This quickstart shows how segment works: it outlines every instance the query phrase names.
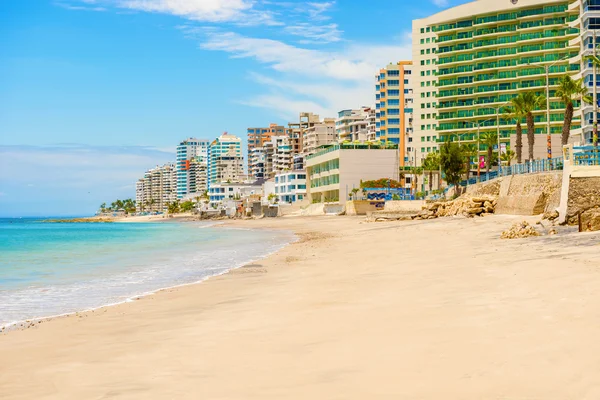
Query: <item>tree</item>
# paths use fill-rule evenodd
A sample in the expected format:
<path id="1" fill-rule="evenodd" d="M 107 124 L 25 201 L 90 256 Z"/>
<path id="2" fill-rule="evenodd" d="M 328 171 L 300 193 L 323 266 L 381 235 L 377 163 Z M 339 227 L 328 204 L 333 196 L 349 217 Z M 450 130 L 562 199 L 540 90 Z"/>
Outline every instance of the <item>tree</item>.
<path id="1" fill-rule="evenodd" d="M 168 204 L 168 213 L 171 214 L 179 213 L 180 209 L 180 206 L 179 201 L 175 201 L 173 202 Z"/>
<path id="2" fill-rule="evenodd" d="M 523 99 L 523 111 L 525 112 L 525 116 L 527 124 L 528 152 L 528 158 L 530 162 L 534 160 L 535 127 L 535 123 L 533 115 L 534 111 L 545 107 L 546 98 L 543 95 L 539 95 L 532 91 L 522 93 Z"/>
<path id="3" fill-rule="evenodd" d="M 470 173 L 472 160 L 475 156 L 477 159 L 479 155 L 479 152 L 476 144 L 463 144 L 460 147 L 463 156 L 463 160 L 466 160 L 465 171 L 467 175 L 467 181 L 470 177 Z M 479 162 L 478 158 L 475 162 Z"/>
<path id="4" fill-rule="evenodd" d="M 102 213 L 106 212 L 106 204 L 105 202 L 101 204 L 100 207 L 101 212 L 104 212 Z"/>
<path id="5" fill-rule="evenodd" d="M 268 200 L 270 203 L 275 201 L 277 199 L 277 195 L 273 193 L 270 193 L 268 196 Z"/>
<path id="6" fill-rule="evenodd" d="M 181 211 L 186 212 L 187 212 L 191 211 L 194 207 L 194 202 L 190 200 L 188 200 L 180 204 Z"/>
<path id="7" fill-rule="evenodd" d="M 524 102 L 522 94 L 519 94 L 511 100 L 511 107 L 506 107 L 503 116 L 505 120 L 516 120 L 516 145 L 515 147 L 516 151 L 517 163 L 520 164 L 522 163 L 522 129 L 521 120 L 525 117 L 524 106 Z"/>
<path id="8" fill-rule="evenodd" d="M 501 160 L 508 163 L 506 164 L 509 166 L 511 166 L 511 162 L 514 158 L 515 156 L 515 152 L 509 149 L 507 151 L 501 155 Z"/>
<path id="9" fill-rule="evenodd" d="M 351 197 L 355 200 L 356 200 L 356 196 L 360 189 L 356 188 L 353 188 L 351 191 Z"/>
<path id="10" fill-rule="evenodd" d="M 440 165 L 448 183 L 452 185 L 458 186 L 465 170 L 464 162 L 465 154 L 457 143 L 449 141 L 446 141 L 440 148 Z"/>
<path id="11" fill-rule="evenodd" d="M 423 162 L 423 169 L 429 173 L 429 191 L 432 191 L 433 181 L 433 173 L 439 171 L 440 167 L 440 154 L 436 152 L 431 152 L 433 153 L 429 153 Z"/>
<path id="12" fill-rule="evenodd" d="M 498 143 L 498 137 L 497 133 L 487 132 L 482 135 L 483 144 L 485 145 L 487 150 L 486 167 L 488 174 L 493 161 L 493 150 L 494 146 Z"/>
<path id="13" fill-rule="evenodd" d="M 565 105 L 565 114 L 562 132 L 561 144 L 564 146 L 568 144 L 574 111 L 574 100 L 579 100 L 588 103 L 593 103 L 593 99 L 589 96 L 587 87 L 585 86 L 583 78 L 575 80 L 568 75 L 564 75 L 559 81 L 559 87 L 557 88 L 555 96 L 560 98 Z"/>

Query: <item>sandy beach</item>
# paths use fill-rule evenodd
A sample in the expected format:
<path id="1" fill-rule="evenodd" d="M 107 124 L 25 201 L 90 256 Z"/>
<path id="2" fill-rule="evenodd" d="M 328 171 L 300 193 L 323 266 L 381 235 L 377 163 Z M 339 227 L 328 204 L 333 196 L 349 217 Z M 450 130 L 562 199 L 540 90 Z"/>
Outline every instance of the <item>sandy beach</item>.
<path id="1" fill-rule="evenodd" d="M 296 231 L 300 240 L 266 259 L 196 285 L 166 290 L 130 303 L 56 319 L 0 335 L 0 399 L 466 399 L 591 400 L 600 399 L 600 234 L 576 233 L 516 240 L 499 240 L 500 233 L 521 217 L 494 216 L 475 219 L 451 218 L 428 221 L 364 223 L 364 218 L 338 217 L 286 218 L 228 222 L 237 227 L 253 228 L 274 227 Z"/>

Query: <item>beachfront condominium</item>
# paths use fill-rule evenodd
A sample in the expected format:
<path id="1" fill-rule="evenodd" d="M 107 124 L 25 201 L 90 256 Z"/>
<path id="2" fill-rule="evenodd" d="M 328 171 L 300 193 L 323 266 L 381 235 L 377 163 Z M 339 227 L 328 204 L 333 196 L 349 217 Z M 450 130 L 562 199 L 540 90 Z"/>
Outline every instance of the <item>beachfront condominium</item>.
<path id="1" fill-rule="evenodd" d="M 398 145 L 400 156 L 400 166 L 408 165 L 413 139 L 413 110 L 414 106 L 413 71 L 412 61 L 402 61 L 395 63 L 391 63 L 381 69 L 376 77 L 375 91 L 376 109 L 376 139 L 384 143 L 391 143 Z"/>
<path id="2" fill-rule="evenodd" d="M 248 174 L 251 179 L 258 180 L 263 179 L 267 176 L 266 171 L 267 156 L 265 147 L 255 147 L 248 151 L 249 162 L 248 160 Z"/>
<path id="3" fill-rule="evenodd" d="M 340 142 L 351 142 L 360 141 L 362 142 L 370 140 L 369 130 L 373 128 L 371 117 L 374 112 L 371 107 L 363 107 L 360 109 L 349 109 L 338 112 L 338 117 L 335 121 L 336 136 Z"/>
<path id="4" fill-rule="evenodd" d="M 559 78 L 568 74 L 579 78 L 582 65 L 587 63 L 580 52 L 587 45 L 590 35 L 586 30 L 594 27 L 593 19 L 583 24 L 578 21 L 582 12 L 597 2 L 593 0 L 585 0 L 583 4 L 573 0 L 521 0 L 517 1 L 479 0 L 445 10 L 428 18 L 412 21 L 415 102 L 414 123 L 416 134 L 414 146 L 419 164 L 431 152 L 436 151 L 439 143 L 448 140 L 477 143 L 477 138 L 486 133 L 500 133 L 501 148 L 508 144 L 515 149 L 516 120 L 504 118 L 500 115 L 514 96 L 529 91 L 545 96 L 547 82 L 550 95 L 550 125 L 553 154 L 560 155 L 560 135 L 564 117 L 564 106 L 555 95 Z M 546 106 L 534 112 L 536 138 L 535 143 L 535 158 L 546 157 L 547 137 L 538 135 L 547 133 Z M 581 138 L 582 131 L 579 105 L 577 101 L 571 136 Z M 584 29 L 583 42 L 580 36 L 580 27 Z M 527 149 L 527 138 L 522 145 Z"/>
<path id="5" fill-rule="evenodd" d="M 600 31 L 600 0 L 580 0 L 572 2 L 569 6 L 570 9 L 579 8 L 579 17 L 570 23 L 571 27 L 579 29 L 581 33 L 571 42 L 579 47 L 581 55 L 574 60 L 580 61 L 582 66 L 581 73 L 575 76 L 575 77 L 584 79 L 585 84 L 589 89 L 594 100 L 592 104 L 586 103 L 582 103 L 582 143 L 592 143 L 594 140 L 594 126 L 598 119 L 598 109 L 597 88 L 600 84 L 600 79 L 594 80 L 594 71 L 598 72 L 596 68 L 585 56 L 599 53 L 597 47 L 600 43 Z"/>
<path id="6" fill-rule="evenodd" d="M 281 172 L 275 175 L 274 180 L 274 193 L 280 201 L 287 203 L 292 203 L 304 200 L 307 191 L 306 186 L 306 171 L 300 170 L 298 171 L 291 171 Z"/>
<path id="7" fill-rule="evenodd" d="M 256 157 L 252 157 L 253 150 L 264 148 L 265 143 L 269 142 L 273 136 L 282 136 L 289 135 L 289 128 L 272 123 L 269 127 L 247 128 L 247 137 L 248 155 L 247 153 L 248 171 L 250 176 L 256 179 L 260 179 L 260 176 L 254 176 L 252 172 L 250 172 L 261 168 L 254 165 L 253 163 Z"/>
<path id="8" fill-rule="evenodd" d="M 307 195 L 311 203 L 318 202 L 345 202 L 354 189 L 360 190 L 361 181 L 370 180 L 386 179 L 399 180 L 398 153 L 397 145 L 391 144 L 385 146 L 366 143 L 359 144 L 341 143 L 322 147 L 319 151 L 307 157 L 306 163 L 307 167 Z"/>
<path id="9" fill-rule="evenodd" d="M 293 139 L 294 147 L 294 154 L 302 154 L 304 151 L 304 132 L 308 129 L 322 122 L 321 121 L 319 115 L 309 112 L 299 112 L 299 118 L 297 122 L 288 122 L 288 136 Z"/>
<path id="10" fill-rule="evenodd" d="M 181 199 L 188 195 L 198 193 L 203 193 L 206 189 L 207 175 L 206 177 L 209 141 L 204 139 L 189 138 L 182 141 L 177 147 L 176 159 L 177 177 L 177 198 Z"/>
<path id="11" fill-rule="evenodd" d="M 302 141 L 303 153 L 305 157 L 314 153 L 317 152 L 318 148 L 322 146 L 337 142 L 338 138 L 336 132 L 335 118 L 325 118 L 321 121 L 318 115 L 311 114 L 312 120 L 307 126 L 302 128 Z"/>
<path id="12" fill-rule="evenodd" d="M 137 211 L 144 212 L 164 212 L 168 209 L 168 204 L 177 200 L 177 179 L 176 168 L 174 164 L 170 163 L 162 166 L 158 166 L 145 172 L 144 177 L 140 179 L 136 182 L 136 205 Z"/>
<path id="13" fill-rule="evenodd" d="M 243 159 L 241 147 L 241 140 L 238 136 L 231 135 L 226 132 L 210 143 L 208 150 L 208 187 L 215 183 L 228 182 L 238 182 L 242 181 L 244 177 L 243 164 Z"/>

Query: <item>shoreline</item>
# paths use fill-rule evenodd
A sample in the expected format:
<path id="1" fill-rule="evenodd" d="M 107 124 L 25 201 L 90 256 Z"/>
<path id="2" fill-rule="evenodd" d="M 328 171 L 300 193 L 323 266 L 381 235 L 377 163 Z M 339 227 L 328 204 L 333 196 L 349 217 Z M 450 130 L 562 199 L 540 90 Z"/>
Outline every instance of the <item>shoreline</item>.
<path id="1" fill-rule="evenodd" d="M 134 294 L 123 300 L 118 302 L 106 304 L 96 307 L 47 316 L 39 317 L 32 317 L 24 320 L 20 320 L 3 324 L 0 324 L 0 338 L 4 335 L 19 330 L 25 330 L 45 322 L 50 322 L 58 319 L 86 313 L 95 312 L 110 307 L 124 305 L 161 292 L 193 285 L 199 285 L 213 278 L 227 274 L 234 270 L 267 258 L 300 239 L 292 232 L 292 237 L 290 241 L 285 244 L 279 249 L 265 254 L 249 261 L 242 262 L 224 271 L 203 278 L 197 281 L 179 284 L 163 287 L 145 292 L 140 294 Z M 214 221 L 214 223 L 203 227 L 215 227 L 233 229 L 238 229 L 240 228 L 226 226 L 220 221 Z M 196 220 L 190 221 L 177 219 L 171 222 L 202 222 Z M 154 221 L 144 221 L 148 223 Z M 273 228 L 268 230 L 278 230 Z"/>
<path id="2" fill-rule="evenodd" d="M 500 232 L 523 217 L 493 217 L 477 219 L 450 219 L 397 223 L 364 223 L 361 217 L 318 217 L 224 222 L 223 227 L 292 229 L 300 239 L 266 258 L 199 283 L 161 291 L 135 301 L 72 317 L 63 317 L 31 328 L 0 335 L 0 349 L 6 360 L 0 367 L 0 391 L 9 399 L 71 399 L 116 396 L 120 398 L 242 398 L 247 399 L 304 398 L 405 398 L 438 399 L 519 397 L 554 399 L 599 397 L 600 380 L 593 371 L 600 367 L 600 346 L 595 338 L 600 334 L 600 322 L 596 317 L 600 309 L 600 258 L 597 234 L 570 234 L 519 240 L 499 240 Z"/>

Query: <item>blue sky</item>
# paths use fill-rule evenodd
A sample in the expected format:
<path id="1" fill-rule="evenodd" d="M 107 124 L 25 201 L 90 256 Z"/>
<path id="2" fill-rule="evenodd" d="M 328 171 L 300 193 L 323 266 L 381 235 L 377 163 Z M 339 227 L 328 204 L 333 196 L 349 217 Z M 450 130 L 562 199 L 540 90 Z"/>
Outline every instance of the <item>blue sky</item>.
<path id="1" fill-rule="evenodd" d="M 247 127 L 287 122 L 296 118 L 299 111 L 312 111 L 328 117 L 340 109 L 373 104 L 373 78 L 379 67 L 389 62 L 410 58 L 410 22 L 467 0 L 373 1 L 205 0 L 0 0 L 0 216 L 42 215 L 84 215 L 93 213 L 101 202 L 134 196 L 135 180 L 149 167 L 174 159 L 174 146 L 179 140 L 189 136 L 213 138 L 225 131 L 244 137 Z"/>

